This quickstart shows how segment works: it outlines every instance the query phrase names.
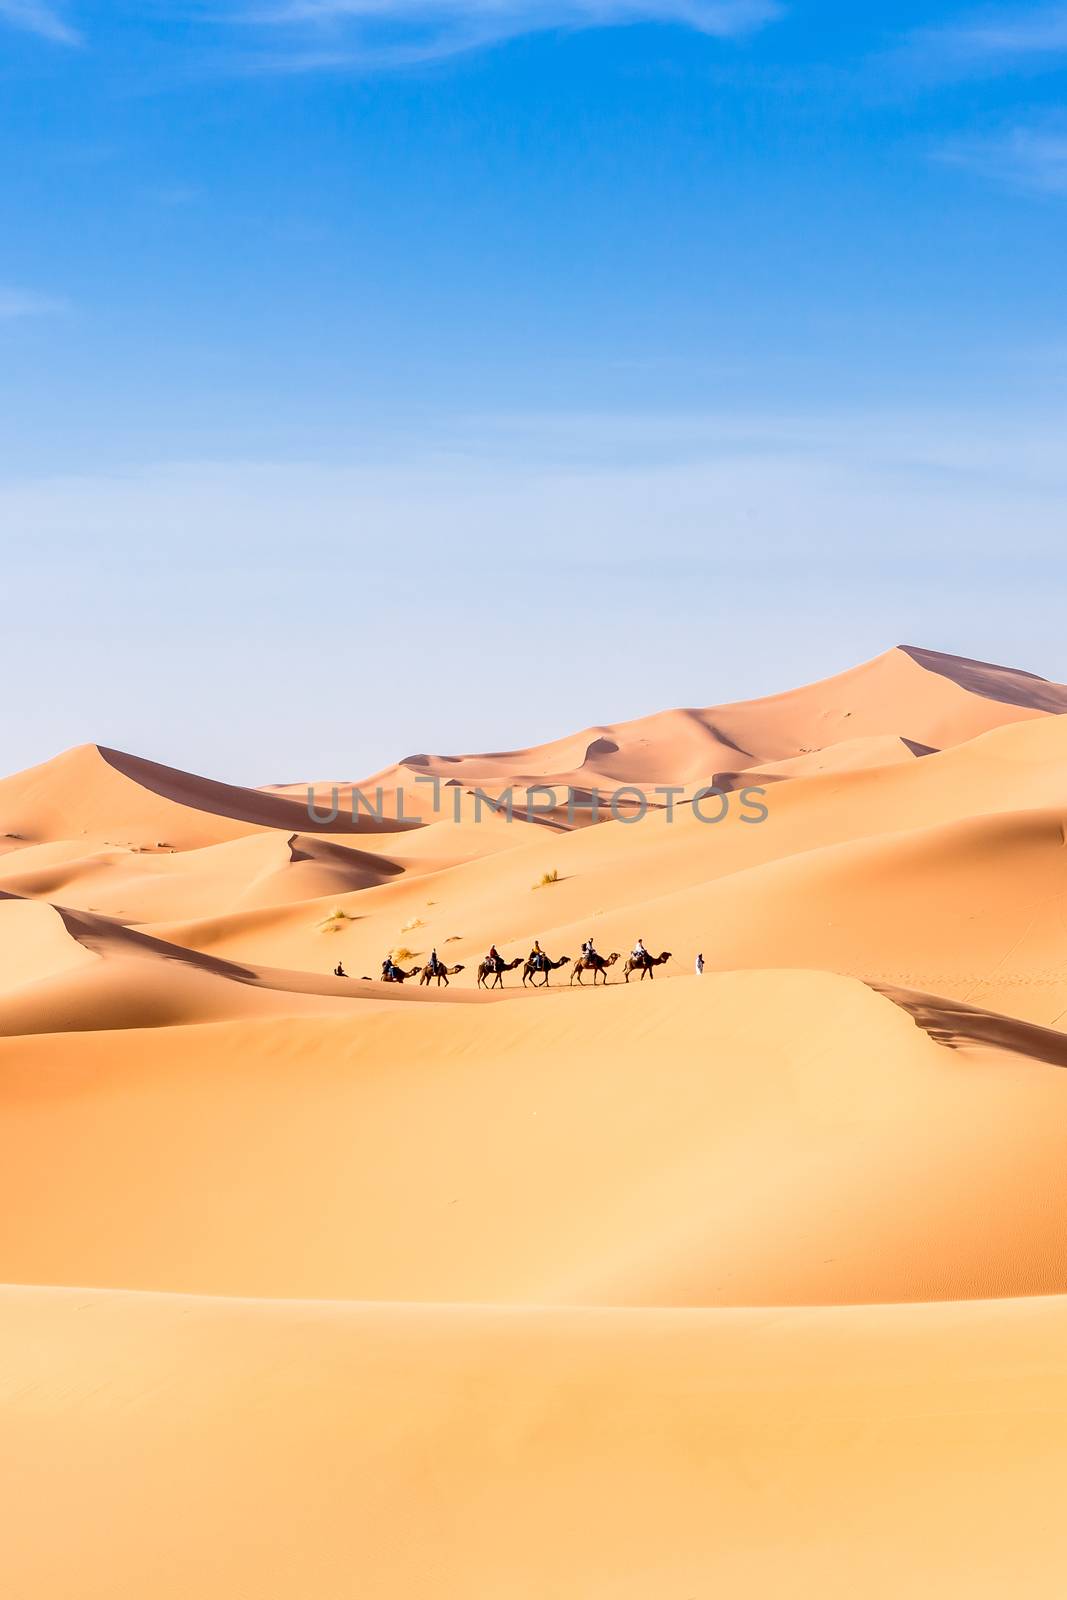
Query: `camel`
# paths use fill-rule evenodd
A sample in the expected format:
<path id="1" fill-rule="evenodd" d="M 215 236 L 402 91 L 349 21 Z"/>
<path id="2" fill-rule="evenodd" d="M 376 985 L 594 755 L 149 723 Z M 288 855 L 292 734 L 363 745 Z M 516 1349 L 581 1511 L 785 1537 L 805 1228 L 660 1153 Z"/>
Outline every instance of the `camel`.
<path id="1" fill-rule="evenodd" d="M 548 986 L 550 973 L 561 968 L 570 962 L 570 957 L 565 955 L 555 961 L 544 955 L 541 967 L 535 966 L 528 958 L 524 964 L 522 979 L 524 987 L 530 979 L 530 985 L 536 987 L 543 987 Z M 543 980 L 539 985 L 536 981 L 536 975 L 539 971 L 544 973 Z"/>
<path id="2" fill-rule="evenodd" d="M 618 952 L 612 952 L 607 958 L 597 955 L 579 957 L 575 963 L 572 971 L 570 980 L 572 984 L 577 976 L 578 984 L 582 985 L 582 972 L 590 969 L 593 973 L 593 983 L 595 987 L 599 975 L 604 984 L 607 984 L 606 969 L 616 963 L 620 957 Z"/>
<path id="3" fill-rule="evenodd" d="M 438 986 L 443 982 L 447 988 L 449 982 L 449 978 L 463 971 L 463 964 L 458 964 L 450 967 L 440 964 L 435 973 L 429 964 L 422 968 L 419 978 L 419 986 L 429 986 L 432 980 L 436 977 Z"/>
<path id="4" fill-rule="evenodd" d="M 408 971 L 395 965 L 388 974 L 383 973 L 381 981 L 402 983 L 408 979 L 415 976 L 422 970 L 417 965 Z"/>
<path id="5" fill-rule="evenodd" d="M 503 987 L 502 980 L 502 974 L 510 971 L 524 963 L 521 955 L 506 963 L 502 959 L 497 962 L 495 970 L 484 959 L 479 965 L 477 971 L 477 982 L 478 986 L 490 988 Z M 487 985 L 484 980 L 492 974 L 494 982 Z"/>
<path id="6" fill-rule="evenodd" d="M 665 950 L 657 957 L 647 956 L 643 958 L 628 957 L 624 967 L 624 981 L 629 982 L 631 971 L 640 970 L 642 982 L 646 976 L 654 980 L 654 967 L 664 964 L 671 958 L 671 952 Z"/>

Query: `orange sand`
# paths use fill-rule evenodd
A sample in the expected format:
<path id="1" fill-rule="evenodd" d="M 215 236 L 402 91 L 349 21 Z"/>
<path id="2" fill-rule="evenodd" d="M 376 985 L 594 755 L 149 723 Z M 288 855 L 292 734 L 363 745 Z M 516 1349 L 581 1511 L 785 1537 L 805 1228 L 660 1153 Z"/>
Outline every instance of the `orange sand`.
<path id="1" fill-rule="evenodd" d="M 0 1594 L 22 1600 L 348 1600 L 684 1600 L 691 1596 L 1061 1596 L 1067 1545 L 1057 1501 L 1067 1454 L 1067 955 L 1067 689 L 1012 670 L 901 647 L 832 680 L 768 699 L 604 725 L 541 747 L 475 756 L 412 756 L 359 787 L 399 787 L 414 825 L 309 818 L 306 783 L 240 790 L 92 745 L 0 782 L 0 1283 Z M 573 956 L 590 933 L 602 951 L 671 951 L 653 980 L 579 991 L 564 965 L 547 992 L 477 990 L 474 970 L 487 945 Z M 673 806 L 638 821 L 478 816 L 474 789 L 580 788 L 676 785 Z M 433 947 L 461 971 L 446 990 L 375 981 L 386 950 L 420 965 Z M 722 823 L 702 823 L 690 798 L 714 780 L 733 797 Z M 766 821 L 745 821 L 739 790 L 763 787 Z M 422 775 L 441 778 L 448 809 L 434 817 Z"/>

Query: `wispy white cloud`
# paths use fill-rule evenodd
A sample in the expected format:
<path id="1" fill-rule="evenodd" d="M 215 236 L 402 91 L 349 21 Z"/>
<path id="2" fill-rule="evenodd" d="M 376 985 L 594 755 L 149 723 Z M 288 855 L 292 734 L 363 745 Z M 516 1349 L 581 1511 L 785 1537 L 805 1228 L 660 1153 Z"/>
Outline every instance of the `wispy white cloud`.
<path id="1" fill-rule="evenodd" d="M 937 152 L 938 159 L 949 164 L 969 169 L 994 181 L 1016 188 L 1047 194 L 1067 195 L 1067 129 L 1018 126 L 993 137 L 963 140 L 947 145 Z"/>
<path id="2" fill-rule="evenodd" d="M 59 298 L 38 293 L 0 285 L 0 321 L 19 319 L 59 314 L 69 309 L 67 302 Z"/>
<path id="3" fill-rule="evenodd" d="M 57 10 L 43 0 L 0 0 L 0 23 L 27 31 L 52 42 L 72 46 L 78 45 L 83 41 L 78 31 L 68 24 Z"/>
<path id="4" fill-rule="evenodd" d="M 935 74 L 949 76 L 999 73 L 1051 64 L 1056 57 L 1067 55 L 1067 4 L 1059 3 L 1039 6 L 988 9 L 964 15 L 954 22 L 914 30 L 904 40 L 904 52 L 914 63 Z"/>
<path id="5" fill-rule="evenodd" d="M 259 66 L 293 70 L 346 65 L 387 67 L 437 59 L 497 44 L 523 35 L 557 29 L 586 29 L 649 22 L 673 23 L 713 37 L 733 38 L 755 31 L 785 14 L 781 0 L 273 0 L 264 0 L 241 13 L 241 20 L 273 35 L 285 47 L 260 59 Z"/>

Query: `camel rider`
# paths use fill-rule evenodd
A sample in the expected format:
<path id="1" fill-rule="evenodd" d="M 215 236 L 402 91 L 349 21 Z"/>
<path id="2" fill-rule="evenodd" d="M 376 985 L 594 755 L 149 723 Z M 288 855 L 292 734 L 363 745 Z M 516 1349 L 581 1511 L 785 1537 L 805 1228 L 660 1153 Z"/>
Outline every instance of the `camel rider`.
<path id="1" fill-rule="evenodd" d="M 542 970 L 544 959 L 544 954 L 537 939 L 535 939 L 529 957 L 529 962 L 534 970 Z"/>
<path id="2" fill-rule="evenodd" d="M 392 977 L 394 966 L 391 956 L 387 956 L 383 962 L 381 967 L 382 979 L 386 981 L 390 981 Z"/>
<path id="3" fill-rule="evenodd" d="M 632 952 L 632 958 L 634 962 L 643 964 L 649 960 L 649 955 L 643 943 L 643 939 L 639 937 L 634 946 Z"/>
<path id="4" fill-rule="evenodd" d="M 440 963 L 435 946 L 431 952 L 429 964 L 432 975 L 437 976 L 440 970 Z"/>
<path id="5" fill-rule="evenodd" d="M 503 964 L 502 959 L 494 943 L 491 946 L 486 959 L 486 964 L 488 969 L 494 972 L 498 971 L 498 966 Z"/>
<path id="6" fill-rule="evenodd" d="M 583 959 L 590 963 L 596 959 L 597 955 L 592 937 L 583 942 L 582 949 Z"/>

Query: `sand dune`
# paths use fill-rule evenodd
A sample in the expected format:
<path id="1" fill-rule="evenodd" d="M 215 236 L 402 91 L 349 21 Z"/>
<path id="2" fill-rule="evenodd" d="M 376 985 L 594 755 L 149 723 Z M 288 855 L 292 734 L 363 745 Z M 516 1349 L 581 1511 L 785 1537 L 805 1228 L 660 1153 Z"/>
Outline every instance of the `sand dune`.
<path id="1" fill-rule="evenodd" d="M 133 922 L 147 922 L 177 915 L 207 915 L 220 910 L 279 905 L 353 893 L 396 876 L 404 870 L 396 860 L 309 835 L 262 832 L 224 843 L 181 852 L 96 851 L 80 856 L 52 856 L 55 846 L 30 847 L 0 864 L 0 886 L 22 896 L 45 898 Z"/>
<path id="2" fill-rule="evenodd" d="M 904 1009 L 851 979 L 788 972 L 740 973 L 599 993 L 570 991 L 534 998 L 476 1004 L 358 1005 L 350 1012 L 159 1030 L 0 1040 L 0 1279 L 213 1293 L 355 1299 L 682 1306 L 922 1300 L 1067 1290 L 1067 1264 L 1057 1246 L 1067 1219 L 1060 1108 L 1067 1083 L 1059 1069 L 1030 1057 L 947 1050 L 932 1041 Z M 42 1162 L 58 1175 L 42 1195 Z"/>
<path id="3" fill-rule="evenodd" d="M 834 678 L 768 698 L 605 723 L 539 746 L 461 756 L 413 754 L 365 779 L 238 788 L 90 744 L 0 782 L 0 1283 L 1 1592 L 18 1600 L 455 1595 L 456 1600 L 670 1600 L 670 1596 L 1059 1595 L 1065 1554 L 1055 1499 L 1065 1463 L 1067 996 L 1067 689 L 1026 672 L 903 646 Z M 534 940 L 571 959 L 589 934 L 603 951 L 671 951 L 653 980 L 571 988 L 565 965 L 547 990 L 478 991 L 474 970 L 490 943 L 521 958 Z M 578 814 L 532 790 L 662 786 L 646 812 Z M 447 989 L 370 982 L 386 952 L 415 967 L 434 949 L 461 971 Z M 512 786 L 514 817 L 492 812 L 481 797 Z M 382 819 L 352 804 L 383 788 Z"/>
<path id="4" fill-rule="evenodd" d="M 0 890 L 0 948 L 4 953 L 0 965 L 0 1007 L 4 997 L 26 985 L 62 974 L 69 974 L 94 963 L 92 952 L 70 936 L 60 913 L 51 905 L 10 897 Z"/>
<path id="5" fill-rule="evenodd" d="M 900 646 L 901 650 L 918 664 L 931 672 L 945 677 L 971 694 L 1027 710 L 1058 714 L 1067 712 L 1067 688 L 1028 672 L 913 646 Z"/>
<path id="6" fill-rule="evenodd" d="M 109 845 L 125 845 L 145 849 L 192 849 L 233 839 L 269 827 L 290 833 L 307 832 L 311 826 L 306 803 L 252 789 L 244 789 L 198 777 L 100 746 L 85 744 L 35 768 L 0 782 L 0 832 L 30 842 L 82 838 Z M 331 824 L 330 832 L 401 831 L 403 825 L 389 819 L 382 823 L 362 813 L 357 819 L 341 817 Z"/>
<path id="7" fill-rule="evenodd" d="M 604 947 L 628 945 L 637 923 L 652 949 L 676 945 L 684 956 L 702 944 L 707 962 L 716 968 L 808 965 L 887 984 L 917 988 L 1050 1025 L 1067 1015 L 1067 850 L 1064 845 L 1066 811 L 1035 810 L 987 817 L 812 849 L 661 896 L 641 895 L 637 901 L 606 911 L 597 921 Z M 576 948 L 583 924 L 577 922 L 550 930 L 552 946 Z"/>
<path id="8" fill-rule="evenodd" d="M 715 773 L 715 782 L 718 786 L 730 790 L 752 785 L 828 773 L 857 771 L 900 763 L 907 763 L 922 756 L 936 753 L 934 748 L 903 737 L 888 735 L 873 735 L 865 738 L 841 740 L 825 748 L 777 761 L 768 761 L 747 769 Z"/>
<path id="9" fill-rule="evenodd" d="M 949 995 L 1048 1024 L 1067 1007 L 1063 961 L 1061 804 L 1067 781 L 1067 719 L 1056 717 L 997 730 L 962 747 L 900 765 L 779 784 L 766 795 L 767 820 L 748 825 L 736 808 L 718 825 L 701 825 L 686 806 L 636 826 L 611 822 L 545 843 L 520 829 L 513 849 L 414 878 L 402 874 L 340 903 L 354 918 L 324 938 L 321 908 L 296 904 L 249 914 L 154 924 L 160 937 L 238 960 L 323 970 L 334 950 L 355 970 L 373 971 L 384 952 L 399 941 L 424 954 L 435 944 L 453 960 L 474 962 L 494 939 L 508 955 L 525 952 L 537 936 L 553 954 L 572 954 L 591 932 L 604 950 L 627 949 L 639 933 L 655 950 L 671 949 L 678 960 L 663 975 L 690 968 L 697 948 L 713 966 L 810 965 Z M 546 868 L 559 872 L 559 882 L 535 888 Z"/>
<path id="10" fill-rule="evenodd" d="M 677 709 L 622 723 L 600 725 L 542 746 L 461 756 L 418 753 L 358 784 L 326 782 L 274 786 L 265 792 L 305 805 L 309 787 L 324 812 L 338 795 L 342 809 L 351 813 L 354 789 L 371 800 L 381 788 L 392 807 L 399 791 L 405 814 L 427 821 L 452 816 L 453 788 L 496 792 L 511 786 L 520 809 L 531 786 L 569 787 L 580 794 L 625 786 L 679 785 L 688 792 L 713 781 L 732 789 L 756 780 L 880 766 L 961 743 L 1004 724 L 1067 711 L 1067 688 L 1027 673 L 904 645 L 832 678 L 776 696 L 731 705 Z M 590 819 L 581 809 L 551 812 L 545 795 L 537 794 L 532 804 L 558 824 L 579 827 Z"/>
<path id="11" fill-rule="evenodd" d="M 22 966 L 9 967 L 9 978 L 0 994 L 0 1036 L 177 1026 L 236 1017 L 350 1014 L 353 1004 L 380 1003 L 388 1008 L 410 1002 L 493 1003 L 493 996 L 457 988 L 438 995 L 413 983 L 404 987 L 363 980 L 361 974 L 342 979 L 327 974 L 240 964 L 165 941 L 98 916 L 0 896 L 0 939 L 13 942 L 30 934 Z"/>
<path id="12" fill-rule="evenodd" d="M 870 985 L 909 1013 L 929 1037 L 951 1048 L 976 1047 L 1002 1051 L 1059 1067 L 1067 1067 L 1067 1033 L 1061 1028 L 1035 1025 L 967 1003 L 875 982 Z"/>
<path id="13" fill-rule="evenodd" d="M 1027 674 L 904 645 L 833 678 L 773 697 L 726 706 L 676 710 L 624 723 L 602 725 L 548 745 L 475 756 L 414 755 L 389 773 L 395 783 L 402 770 L 464 784 L 549 782 L 583 784 L 689 784 L 705 782 L 718 770 L 744 770 L 802 757 L 842 744 L 860 746 L 869 739 L 906 740 L 928 749 L 960 743 L 994 727 L 1023 718 L 1067 710 L 1067 688 Z"/>
<path id="14" fill-rule="evenodd" d="M 251 1595 L 293 1600 L 364 1593 L 391 1600 L 417 1595 L 629 1600 L 724 1593 L 836 1597 L 964 1594 L 996 1600 L 1006 1592 L 1057 1600 L 1067 1545 L 1058 1503 L 1065 1459 L 1067 1304 L 1043 1299 L 947 1305 L 728 1312 L 535 1311 L 204 1300 L 78 1290 L 11 1289 L 0 1297 L 0 1389 L 5 1419 L 7 1533 L 0 1556 L 0 1579 L 9 1595 L 70 1595 L 96 1600 Z"/>

